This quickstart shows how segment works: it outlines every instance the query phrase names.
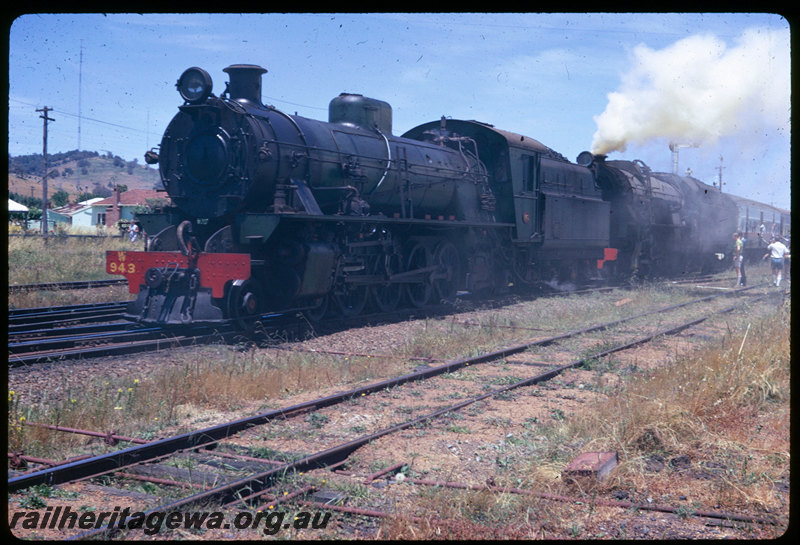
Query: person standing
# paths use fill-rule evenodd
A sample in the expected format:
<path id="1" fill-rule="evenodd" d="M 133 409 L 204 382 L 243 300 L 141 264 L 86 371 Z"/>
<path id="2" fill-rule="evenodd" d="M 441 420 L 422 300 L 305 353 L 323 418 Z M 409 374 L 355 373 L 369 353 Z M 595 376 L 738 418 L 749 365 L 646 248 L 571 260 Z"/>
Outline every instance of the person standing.
<path id="1" fill-rule="evenodd" d="M 779 287 L 781 282 L 784 259 L 788 252 L 788 248 L 773 235 L 770 239 L 770 243 L 767 247 L 768 251 L 762 259 L 765 259 L 769 256 L 771 256 L 771 265 L 774 285 Z"/>
<path id="2" fill-rule="evenodd" d="M 131 244 L 136 242 L 138 238 L 139 228 L 137 224 L 132 222 L 129 228 L 129 236 Z"/>
<path id="3" fill-rule="evenodd" d="M 733 232 L 734 246 L 733 257 L 734 265 L 737 275 L 737 286 L 746 286 L 746 277 L 743 260 L 744 241 L 741 232 Z"/>

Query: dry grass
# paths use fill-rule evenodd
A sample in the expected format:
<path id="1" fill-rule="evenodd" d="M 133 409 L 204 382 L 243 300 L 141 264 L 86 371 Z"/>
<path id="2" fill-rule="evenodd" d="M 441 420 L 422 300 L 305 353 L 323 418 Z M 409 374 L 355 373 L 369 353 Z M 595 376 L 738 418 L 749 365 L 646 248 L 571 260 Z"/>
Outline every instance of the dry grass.
<path id="1" fill-rule="evenodd" d="M 426 488 L 419 492 L 416 499 L 417 515 L 402 513 L 388 518 L 383 522 L 376 536 L 377 539 L 397 540 L 478 540 L 482 539 L 505 540 L 535 539 L 551 534 L 546 524 L 542 525 L 540 521 L 557 519 L 564 508 L 561 504 L 546 502 L 537 498 L 496 493 L 487 490 L 477 491 L 461 491 L 449 489 Z"/>
<path id="2" fill-rule="evenodd" d="M 483 311 L 480 318 L 466 321 L 458 315 L 442 320 L 424 320 L 424 327 L 398 344 L 398 353 L 414 357 L 432 357 L 441 359 L 460 358 L 483 353 L 536 338 L 547 336 L 551 332 L 561 332 L 585 327 L 603 322 L 616 320 L 638 313 L 640 309 L 671 305 L 692 298 L 685 290 L 663 285 L 638 289 L 634 294 L 602 293 L 546 298 L 510 305 L 501 309 Z M 614 304 L 624 298 L 628 300 L 623 306 Z M 660 318 L 657 314 L 649 318 L 656 323 Z"/>
<path id="3" fill-rule="evenodd" d="M 741 320 L 741 327 L 730 331 L 722 348 L 711 348 L 678 361 L 672 365 L 632 379 L 623 391 L 593 411 L 587 411 L 580 420 L 574 422 L 572 432 L 591 440 L 588 449 L 606 449 L 618 451 L 623 462 L 616 484 L 626 483 L 639 487 L 647 480 L 641 466 L 644 459 L 655 454 L 665 458 L 684 455 L 697 462 L 715 462 L 727 468 L 728 481 L 739 493 L 737 499 L 764 506 L 767 502 L 758 492 L 749 493 L 735 483 L 750 480 L 754 471 L 764 470 L 763 478 L 770 476 L 777 481 L 789 464 L 788 423 L 790 392 L 790 322 L 788 307 L 777 311 L 775 315 L 749 323 Z M 758 458 L 764 460 L 761 469 L 753 466 Z M 716 502 L 729 503 L 730 498 L 718 497 Z M 751 461 L 745 471 L 741 464 L 743 460 Z M 783 424 L 776 426 L 766 424 L 782 420 Z"/>
<path id="4" fill-rule="evenodd" d="M 594 410 L 571 422 L 569 434 L 586 438 L 585 450 L 613 450 L 619 452 L 621 465 L 605 487 L 639 491 L 644 494 L 669 496 L 679 492 L 697 504 L 735 509 L 778 510 L 782 501 L 774 483 L 788 480 L 789 471 L 790 357 L 790 313 L 788 304 L 773 314 L 750 322 L 744 317 L 733 319 L 722 347 L 710 348 L 677 361 L 672 365 L 632 378 L 626 388 Z M 661 472 L 648 467 L 647 461 L 659 456 L 667 465 Z M 682 471 L 671 464 L 680 457 L 688 457 L 690 469 Z"/>
<path id="5" fill-rule="evenodd" d="M 19 284 L 97 279 L 111 277 L 105 273 L 105 251 L 123 248 L 130 249 L 131 243 L 117 237 L 86 239 L 52 237 L 46 242 L 38 237 L 9 237 L 8 250 L 9 284 Z"/>
<path id="6" fill-rule="evenodd" d="M 722 343 L 677 360 L 668 367 L 629 376 L 627 383 L 604 401 L 571 418 L 537 426 L 533 435 L 519 435 L 519 448 L 524 451 L 524 459 L 510 474 L 499 473 L 497 484 L 571 496 L 581 492 L 566 488 L 559 477 L 566 459 L 580 452 L 610 450 L 619 453 L 620 464 L 609 480 L 590 493 L 608 496 L 614 489 L 629 492 L 632 498 L 655 498 L 655 502 L 674 503 L 681 495 L 689 513 L 693 508 L 776 513 L 785 512 L 784 496 L 778 493 L 776 483 L 789 483 L 790 345 L 790 310 L 789 304 L 762 318 L 735 317 L 729 320 L 729 330 Z M 584 531 L 583 520 L 592 510 L 528 497 L 516 498 L 484 491 L 479 493 L 444 489 L 430 489 L 418 493 L 414 503 L 420 511 L 401 513 L 381 525 L 380 538 L 404 539 L 581 537 Z M 661 471 L 648 470 L 647 461 L 654 456 L 666 461 Z M 673 468 L 669 462 L 688 456 L 690 469 Z M 445 522 L 413 518 L 422 512 L 434 513 Z"/>
<path id="7" fill-rule="evenodd" d="M 61 458 L 68 456 L 70 449 L 81 448 L 85 439 L 69 434 L 56 434 L 43 429 L 19 425 L 23 421 L 37 422 L 105 432 L 113 429 L 117 434 L 148 439 L 156 436 L 164 428 L 191 417 L 195 420 L 187 425 L 198 427 L 198 413 L 206 416 L 205 420 L 223 421 L 233 411 L 255 406 L 259 409 L 280 406 L 282 398 L 308 391 L 316 391 L 406 372 L 389 361 L 376 368 L 373 359 L 365 357 L 337 357 L 320 354 L 288 352 L 268 352 L 256 349 L 238 350 L 234 347 L 220 346 L 207 346 L 180 352 L 176 358 L 137 378 L 106 377 L 82 383 L 79 389 L 50 383 L 46 394 L 31 404 L 18 392 L 9 391 L 8 421 L 9 425 L 9 451 L 24 450 L 28 455 Z"/>
<path id="8" fill-rule="evenodd" d="M 91 280 L 121 277 L 109 275 L 105 272 L 105 254 L 106 250 L 133 249 L 133 244 L 118 237 L 83 239 L 52 237 L 46 242 L 40 237 L 9 237 L 8 248 L 8 285 Z M 133 298 L 125 285 L 90 290 L 9 292 L 8 308 L 24 308 L 124 300 Z"/>
<path id="9" fill-rule="evenodd" d="M 135 295 L 130 294 L 126 284 L 98 288 L 74 290 L 44 290 L 16 291 L 9 294 L 8 309 L 25 308 L 46 308 L 56 306 L 62 306 L 78 304 L 107 303 L 121 301 L 128 301 L 134 299 Z"/>

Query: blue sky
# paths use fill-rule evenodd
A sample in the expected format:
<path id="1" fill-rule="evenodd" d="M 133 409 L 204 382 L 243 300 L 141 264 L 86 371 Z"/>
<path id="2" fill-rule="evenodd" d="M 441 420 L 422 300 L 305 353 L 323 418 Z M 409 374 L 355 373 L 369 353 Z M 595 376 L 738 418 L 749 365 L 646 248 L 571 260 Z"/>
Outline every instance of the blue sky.
<path id="1" fill-rule="evenodd" d="M 183 70 L 193 65 L 207 69 L 214 81 L 214 93 L 221 94 L 228 77 L 221 70 L 232 64 L 258 64 L 268 69 L 262 84 L 262 101 L 288 113 L 326 120 L 328 102 L 342 92 L 359 93 L 389 102 L 393 108 L 393 133 L 398 135 L 417 125 L 445 116 L 478 120 L 537 139 L 573 161 L 582 150 L 618 148 L 608 152 L 609 159 L 641 159 L 656 171 L 672 171 L 671 139 L 694 147 L 680 148 L 679 171 L 691 168 L 693 175 L 710 184 L 717 181 L 721 165 L 724 191 L 790 208 L 790 91 L 789 22 L 776 14 L 612 14 L 483 14 L 449 13 L 305 14 L 25 14 L 12 22 L 9 37 L 9 155 L 42 153 L 42 122 L 36 109 L 48 106 L 55 121 L 49 125 L 48 152 L 78 149 L 80 124 L 80 148 L 143 161 L 144 152 L 160 143 L 160 136 L 181 103 L 174 85 Z"/>

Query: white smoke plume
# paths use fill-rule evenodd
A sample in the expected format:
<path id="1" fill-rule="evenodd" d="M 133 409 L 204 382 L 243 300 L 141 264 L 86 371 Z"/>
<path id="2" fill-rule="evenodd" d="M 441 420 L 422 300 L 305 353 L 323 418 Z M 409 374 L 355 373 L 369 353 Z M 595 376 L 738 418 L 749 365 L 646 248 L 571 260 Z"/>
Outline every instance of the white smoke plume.
<path id="1" fill-rule="evenodd" d="M 608 105 L 602 114 L 594 117 L 598 128 L 593 138 L 592 151 L 596 154 L 606 154 L 612 151 L 625 151 L 627 144 L 643 144 L 658 138 L 689 143 L 696 145 L 711 144 L 723 136 L 763 132 L 764 128 L 788 132 L 790 124 L 790 43 L 789 30 L 750 29 L 737 38 L 735 47 L 729 47 L 715 35 L 705 34 L 685 38 L 658 52 L 640 44 L 633 51 L 634 61 L 630 71 L 623 76 L 619 90 L 608 95 Z"/>

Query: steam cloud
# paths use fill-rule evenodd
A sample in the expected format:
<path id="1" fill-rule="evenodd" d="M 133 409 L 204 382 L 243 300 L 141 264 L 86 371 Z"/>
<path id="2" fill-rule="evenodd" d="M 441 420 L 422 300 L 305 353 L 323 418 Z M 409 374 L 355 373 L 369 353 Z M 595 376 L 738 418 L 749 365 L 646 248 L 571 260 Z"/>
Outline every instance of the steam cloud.
<path id="1" fill-rule="evenodd" d="M 609 102 L 604 112 L 594 118 L 598 128 L 593 138 L 592 151 L 596 154 L 606 154 L 612 151 L 625 151 L 627 144 L 642 144 L 657 138 L 695 144 L 713 144 L 719 137 L 756 131 L 763 135 L 764 128 L 789 132 L 790 106 L 790 50 L 788 30 L 749 29 L 740 36 L 735 47 L 728 48 L 724 42 L 710 34 L 696 35 L 679 41 L 659 52 L 639 44 L 633 51 L 634 62 L 630 71 L 623 76 L 620 89 L 608 95 Z"/>

